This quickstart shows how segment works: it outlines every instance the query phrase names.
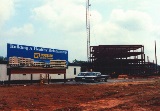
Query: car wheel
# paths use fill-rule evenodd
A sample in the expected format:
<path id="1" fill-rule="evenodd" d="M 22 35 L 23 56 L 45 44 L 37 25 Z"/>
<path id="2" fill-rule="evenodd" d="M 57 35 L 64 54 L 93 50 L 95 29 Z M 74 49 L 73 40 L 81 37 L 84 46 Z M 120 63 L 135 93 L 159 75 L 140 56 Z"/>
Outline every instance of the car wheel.
<path id="1" fill-rule="evenodd" d="M 107 78 L 106 77 L 104 81 L 107 82 Z"/>
<path id="2" fill-rule="evenodd" d="M 94 82 L 99 82 L 99 80 L 98 79 L 94 79 Z"/>

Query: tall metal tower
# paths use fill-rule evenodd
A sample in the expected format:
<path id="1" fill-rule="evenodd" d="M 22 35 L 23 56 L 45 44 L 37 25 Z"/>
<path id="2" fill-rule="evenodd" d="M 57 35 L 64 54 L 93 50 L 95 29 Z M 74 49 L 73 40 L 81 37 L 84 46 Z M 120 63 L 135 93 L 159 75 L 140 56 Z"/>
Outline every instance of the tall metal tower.
<path id="1" fill-rule="evenodd" d="M 86 25 L 87 39 L 87 59 L 89 63 L 90 61 L 90 15 L 91 17 L 90 13 L 90 9 L 91 3 L 90 5 L 89 0 L 86 0 Z"/>

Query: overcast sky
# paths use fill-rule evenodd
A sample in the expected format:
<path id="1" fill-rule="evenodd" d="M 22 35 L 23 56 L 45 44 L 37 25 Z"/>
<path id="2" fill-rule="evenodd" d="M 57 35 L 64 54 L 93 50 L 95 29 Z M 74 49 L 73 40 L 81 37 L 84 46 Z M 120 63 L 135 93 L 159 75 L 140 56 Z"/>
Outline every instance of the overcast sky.
<path id="1" fill-rule="evenodd" d="M 69 60 L 71 63 L 74 59 L 81 60 L 87 60 L 87 37 L 85 24 L 86 0 L 0 0 L 0 55 L 5 56 L 7 55 L 6 47 L 7 43 L 11 43 L 23 45 L 36 46 L 47 48 L 57 49 L 68 50 L 69 54 Z M 158 62 L 160 65 L 160 57 L 159 59 L 160 51 L 160 13 L 160 0 L 90 0 L 91 6 L 91 46 L 102 45 L 132 45 L 136 44 L 140 45 L 144 45 L 145 52 L 146 56 L 149 56 L 150 61 L 154 61 L 154 49 L 155 39 L 157 42 L 157 52 Z"/>

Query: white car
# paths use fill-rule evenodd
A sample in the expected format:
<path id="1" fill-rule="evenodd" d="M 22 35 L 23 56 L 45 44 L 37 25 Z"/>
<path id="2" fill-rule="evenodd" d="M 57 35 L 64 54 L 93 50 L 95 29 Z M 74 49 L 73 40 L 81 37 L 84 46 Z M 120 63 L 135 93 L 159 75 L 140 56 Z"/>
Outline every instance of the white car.
<path id="1" fill-rule="evenodd" d="M 86 81 L 98 82 L 103 81 L 107 82 L 107 80 L 109 76 L 110 75 L 101 75 L 101 73 L 99 72 L 81 72 L 78 74 L 79 75 L 75 77 L 75 80 L 76 82 L 81 81 L 88 82 Z"/>

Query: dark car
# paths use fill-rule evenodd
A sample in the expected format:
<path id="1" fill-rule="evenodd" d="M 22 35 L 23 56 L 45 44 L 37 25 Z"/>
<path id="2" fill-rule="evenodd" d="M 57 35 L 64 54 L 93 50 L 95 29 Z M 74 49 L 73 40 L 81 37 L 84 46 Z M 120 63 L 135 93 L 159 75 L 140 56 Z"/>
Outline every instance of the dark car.
<path id="1" fill-rule="evenodd" d="M 101 75 L 101 73 L 99 72 L 81 72 L 78 74 L 79 75 L 75 77 L 75 81 L 77 82 L 79 81 L 90 82 L 88 81 L 93 82 L 107 81 L 107 80 L 109 76 L 107 75 Z"/>

